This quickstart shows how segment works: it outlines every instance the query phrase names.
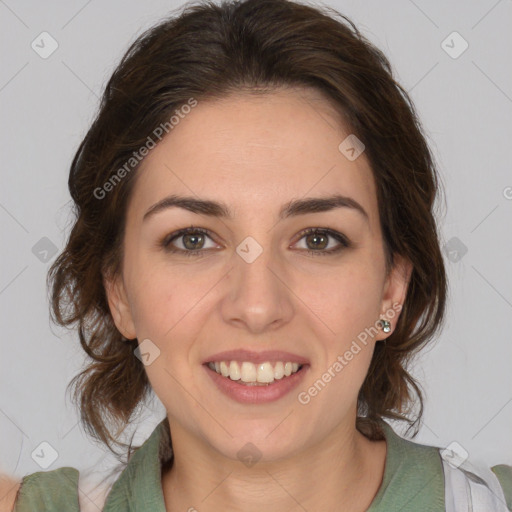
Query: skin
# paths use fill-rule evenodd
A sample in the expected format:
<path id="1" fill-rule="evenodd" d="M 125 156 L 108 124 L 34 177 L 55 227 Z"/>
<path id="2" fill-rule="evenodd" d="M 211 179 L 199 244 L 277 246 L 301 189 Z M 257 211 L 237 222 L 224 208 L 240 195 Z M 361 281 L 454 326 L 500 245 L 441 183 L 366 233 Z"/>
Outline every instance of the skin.
<path id="1" fill-rule="evenodd" d="M 167 410 L 175 456 L 174 466 L 161 477 L 167 510 L 236 511 L 366 511 L 382 483 L 387 442 L 367 440 L 355 427 L 357 395 L 367 373 L 375 343 L 391 335 L 380 330 L 306 406 L 297 401 L 298 392 L 307 390 L 351 345 L 359 333 L 370 327 L 397 303 L 403 304 L 412 266 L 401 258 L 387 275 L 374 178 L 365 154 L 350 162 L 337 148 L 349 133 L 322 94 L 312 89 L 284 89 L 259 97 L 238 93 L 224 99 L 199 103 L 145 159 L 139 172 L 127 214 L 122 273 L 104 281 L 112 314 L 117 327 L 126 338 L 151 339 L 161 354 L 145 368 L 153 389 Z M 239 347 L 255 351 L 282 349 L 309 358 L 310 366 L 303 385 L 273 403 L 246 405 L 228 398 L 215 387 L 201 364 L 207 356 Z M 234 219 L 218 219 L 173 206 L 142 221 L 147 209 L 170 194 L 188 195 L 225 202 L 233 211 Z M 293 199 L 328 196 L 336 192 L 356 200 L 368 214 L 368 219 L 354 209 L 346 207 L 278 220 L 279 207 Z M 211 230 L 212 236 L 185 245 L 183 236 L 172 243 L 177 250 L 206 249 L 201 257 L 169 253 L 158 244 L 162 238 L 190 225 Z M 318 255 L 340 245 L 334 237 L 316 241 L 300 232 L 310 228 L 330 228 L 348 237 L 352 245 L 334 254 Z M 235 250 L 248 235 L 254 238 L 264 250 L 256 260 L 248 264 Z M 250 441 L 262 454 L 257 464 L 247 468 L 236 455 Z M 390 320 L 393 331 L 399 314 Z"/>
<path id="2" fill-rule="evenodd" d="M 4 473 L 0 473 L 0 512 L 12 512 L 16 498 L 16 495 L 21 485 L 21 481 L 17 479 L 10 475 Z"/>

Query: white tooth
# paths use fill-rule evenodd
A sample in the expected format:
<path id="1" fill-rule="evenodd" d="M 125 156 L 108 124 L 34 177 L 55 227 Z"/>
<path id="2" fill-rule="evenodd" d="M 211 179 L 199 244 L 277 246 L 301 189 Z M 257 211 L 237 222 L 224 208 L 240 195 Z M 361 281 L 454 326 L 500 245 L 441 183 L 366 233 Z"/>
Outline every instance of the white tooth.
<path id="1" fill-rule="evenodd" d="M 244 382 L 256 382 L 257 378 L 257 372 L 256 367 L 253 363 L 249 362 L 243 362 L 241 368 L 241 380 Z"/>
<path id="2" fill-rule="evenodd" d="M 243 362 L 240 364 L 236 361 L 221 361 L 219 362 L 211 362 L 207 365 L 219 374 L 232 380 L 241 380 L 246 383 L 253 384 L 258 382 L 263 384 L 267 383 L 271 383 L 275 380 L 280 380 L 285 376 L 289 376 L 293 373 L 297 372 L 300 366 L 298 363 L 286 362 L 277 361 L 274 365 L 268 361 L 257 365 L 250 362 Z"/>
<path id="3" fill-rule="evenodd" d="M 277 380 L 282 379 L 284 376 L 284 364 L 280 361 L 275 364 L 274 373 L 274 378 Z"/>
<path id="4" fill-rule="evenodd" d="M 225 377 L 229 376 L 229 368 L 225 361 L 222 361 L 220 364 L 220 371 L 221 375 Z"/>
<path id="5" fill-rule="evenodd" d="M 270 362 L 266 362 L 258 365 L 257 374 L 257 381 L 263 383 L 270 383 L 274 381 L 274 371 Z"/>
<path id="6" fill-rule="evenodd" d="M 229 371 L 229 378 L 233 380 L 240 380 L 241 377 L 240 368 L 237 362 L 236 361 L 232 361 L 230 362 Z"/>

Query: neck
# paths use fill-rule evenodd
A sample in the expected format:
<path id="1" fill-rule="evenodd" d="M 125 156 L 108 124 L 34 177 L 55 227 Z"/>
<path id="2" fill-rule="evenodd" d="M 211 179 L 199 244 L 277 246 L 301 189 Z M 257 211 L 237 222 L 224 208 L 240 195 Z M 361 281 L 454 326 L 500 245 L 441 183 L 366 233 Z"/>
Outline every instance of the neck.
<path id="1" fill-rule="evenodd" d="M 250 512 L 264 510 L 268 512 L 334 510 L 339 511 L 364 512 L 369 507 L 381 484 L 386 460 L 386 442 L 369 440 L 355 429 L 335 429 L 319 443 L 309 447 L 284 460 L 260 462 L 248 467 L 238 461 L 223 457 L 178 425 L 171 422 L 171 427 L 174 458 L 173 465 L 162 474 L 162 486 L 167 512 L 185 510 L 205 512 L 223 510 Z"/>

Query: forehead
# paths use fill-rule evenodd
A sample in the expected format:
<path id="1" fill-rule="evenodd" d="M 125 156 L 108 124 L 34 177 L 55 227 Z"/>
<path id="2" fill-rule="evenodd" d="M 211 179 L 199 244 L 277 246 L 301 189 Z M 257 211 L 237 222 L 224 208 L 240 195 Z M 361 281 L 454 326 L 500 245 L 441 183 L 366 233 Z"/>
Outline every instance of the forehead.
<path id="1" fill-rule="evenodd" d="M 146 157 L 139 168 L 130 210 L 145 210 L 168 194 L 184 194 L 219 200 L 230 205 L 235 215 L 267 213 L 274 203 L 276 212 L 283 203 L 292 198 L 328 195 L 336 193 L 352 197 L 364 206 L 373 222 L 377 211 L 374 180 L 371 169 L 364 154 L 351 162 L 339 149 L 340 144 L 350 133 L 338 113 L 320 92 L 310 89 L 286 89 L 258 95 L 237 93 L 219 100 L 198 102 Z"/>

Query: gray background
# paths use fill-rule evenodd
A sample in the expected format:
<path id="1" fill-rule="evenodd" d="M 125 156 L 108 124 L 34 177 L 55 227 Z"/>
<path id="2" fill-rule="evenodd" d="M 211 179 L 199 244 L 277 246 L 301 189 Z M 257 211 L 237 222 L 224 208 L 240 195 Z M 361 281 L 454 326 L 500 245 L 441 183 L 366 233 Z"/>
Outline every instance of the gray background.
<path id="1" fill-rule="evenodd" d="M 364 34 L 388 54 L 399 80 L 412 95 L 429 138 L 445 184 L 447 208 L 441 222 L 450 282 L 450 299 L 447 324 L 438 341 L 417 360 L 414 371 L 426 392 L 426 411 L 417 441 L 444 447 L 456 440 L 477 464 L 512 463 L 512 393 L 511 372 L 512 350 L 512 174 L 510 166 L 512 95 L 511 53 L 512 2 L 508 0 L 462 1 L 326 1 L 352 19 Z M 2 154 L 0 200 L 0 214 L 2 245 L 0 275 L 1 348 L 0 385 L 0 470 L 19 475 L 41 470 L 31 455 L 46 440 L 59 454 L 48 470 L 68 465 L 81 469 L 108 463 L 103 450 L 85 436 L 65 388 L 84 360 L 76 335 L 49 324 L 45 273 L 66 239 L 70 221 L 67 179 L 70 162 L 95 113 L 100 93 L 118 60 L 136 36 L 183 2 L 156 0 L 142 2 L 108 1 L 26 1 L 0 0 L 2 62 L 0 92 Z M 149 408 L 144 408 L 134 441 L 143 441 L 165 413 L 157 399 Z M 59 43 L 56 51 L 44 60 L 30 45 L 45 30 Z M 459 56 L 463 41 L 450 33 L 457 31 L 470 46 Z"/>

